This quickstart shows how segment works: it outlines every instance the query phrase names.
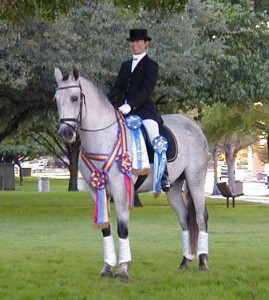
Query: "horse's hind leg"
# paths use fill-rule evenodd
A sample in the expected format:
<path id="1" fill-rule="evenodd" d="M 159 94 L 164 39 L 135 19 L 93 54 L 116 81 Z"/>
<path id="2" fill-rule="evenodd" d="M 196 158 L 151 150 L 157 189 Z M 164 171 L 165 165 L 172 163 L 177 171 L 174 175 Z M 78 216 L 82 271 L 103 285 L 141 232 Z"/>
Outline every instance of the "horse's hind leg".
<path id="1" fill-rule="evenodd" d="M 178 268 L 183 269 L 184 269 L 188 268 L 189 264 L 194 258 L 194 256 L 191 251 L 190 236 L 190 235 L 188 227 L 188 212 L 187 207 L 182 195 L 182 191 L 184 180 L 180 178 L 175 182 L 173 184 L 171 188 L 169 193 L 167 193 L 168 200 L 171 206 L 176 213 L 178 217 L 179 222 L 183 231 L 182 234 L 183 257 L 182 261 L 178 266 Z"/>
<path id="2" fill-rule="evenodd" d="M 193 208 L 194 208 L 196 216 L 196 221 L 198 226 L 199 234 L 198 232 L 197 251 L 197 255 L 199 259 L 199 270 L 202 271 L 208 270 L 208 247 L 209 249 L 208 242 L 208 237 L 207 228 L 208 214 L 206 209 L 204 191 L 204 180 L 200 179 L 200 180 L 196 179 L 188 182 L 188 187 L 190 192 L 189 196 L 189 200 L 194 204 Z"/>

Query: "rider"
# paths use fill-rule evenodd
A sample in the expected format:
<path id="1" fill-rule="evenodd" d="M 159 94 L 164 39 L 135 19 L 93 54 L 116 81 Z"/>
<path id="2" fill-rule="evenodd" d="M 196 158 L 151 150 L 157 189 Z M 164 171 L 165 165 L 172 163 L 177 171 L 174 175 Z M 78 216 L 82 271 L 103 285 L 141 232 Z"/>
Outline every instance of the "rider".
<path id="1" fill-rule="evenodd" d="M 151 39 L 147 34 L 147 29 L 132 29 L 128 31 L 130 36 L 128 39 L 133 58 L 122 63 L 116 81 L 111 87 L 107 96 L 114 106 L 125 116 L 134 115 L 139 115 L 151 141 L 159 135 L 159 125 L 163 123 L 161 116 L 150 97 L 154 89 L 158 79 L 158 64 L 147 55 L 147 50 Z M 169 191 L 170 185 L 167 169 L 167 166 L 161 182 L 161 184 L 163 191 Z"/>

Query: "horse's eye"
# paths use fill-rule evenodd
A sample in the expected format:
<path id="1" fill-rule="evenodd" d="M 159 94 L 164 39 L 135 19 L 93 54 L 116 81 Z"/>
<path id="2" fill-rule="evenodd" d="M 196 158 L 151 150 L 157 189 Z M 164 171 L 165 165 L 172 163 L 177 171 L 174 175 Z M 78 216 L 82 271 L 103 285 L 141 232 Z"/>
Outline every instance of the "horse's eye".
<path id="1" fill-rule="evenodd" d="M 71 99 L 72 102 L 76 102 L 78 99 L 78 97 L 76 96 L 72 96 Z"/>

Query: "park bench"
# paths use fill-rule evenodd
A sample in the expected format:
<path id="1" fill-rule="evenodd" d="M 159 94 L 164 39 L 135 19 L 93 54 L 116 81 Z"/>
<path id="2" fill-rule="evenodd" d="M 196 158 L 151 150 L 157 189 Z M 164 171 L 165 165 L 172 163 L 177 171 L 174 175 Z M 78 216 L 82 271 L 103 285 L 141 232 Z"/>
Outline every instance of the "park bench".
<path id="1" fill-rule="evenodd" d="M 226 197 L 226 206 L 229 207 L 229 199 L 231 196 L 232 200 L 232 204 L 234 208 L 235 206 L 235 198 L 244 195 L 243 190 L 243 183 L 240 181 L 236 180 L 234 184 L 234 193 L 231 192 L 227 183 L 225 182 L 217 183 L 218 188 L 220 192 L 223 197 Z"/>

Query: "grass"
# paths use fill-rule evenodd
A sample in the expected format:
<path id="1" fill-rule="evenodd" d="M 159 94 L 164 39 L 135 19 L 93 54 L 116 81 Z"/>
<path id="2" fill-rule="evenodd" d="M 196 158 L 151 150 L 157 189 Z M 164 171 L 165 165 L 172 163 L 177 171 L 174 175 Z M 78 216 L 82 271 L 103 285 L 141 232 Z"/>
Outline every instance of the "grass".
<path id="1" fill-rule="evenodd" d="M 180 262 L 182 254 L 181 241 L 181 232 L 175 215 L 163 197 L 154 201 L 149 193 L 142 196 L 143 208 L 134 208 L 131 213 L 130 239 L 132 250 L 133 263 L 129 270 L 130 280 L 126 282 L 117 279 L 99 278 L 99 272 L 102 267 L 102 234 L 92 226 L 92 204 L 86 192 L 66 192 L 67 180 L 51 180 L 51 192 L 37 193 L 37 179 L 28 177 L 23 186 L 16 186 L 16 191 L 0 191 L 0 300 L 35 300 L 44 299 L 48 300 L 129 299 L 196 299 L 230 299 L 269 299 L 268 275 L 269 263 L 269 241 L 268 237 L 269 221 L 269 206 L 238 201 L 236 207 L 227 209 L 224 200 L 206 199 L 210 216 L 209 223 L 210 243 L 209 272 L 202 273 L 197 271 L 197 261 L 193 262 L 188 270 L 179 270 L 175 267 Z M 113 228 L 115 228 L 115 216 L 113 206 Z"/>

